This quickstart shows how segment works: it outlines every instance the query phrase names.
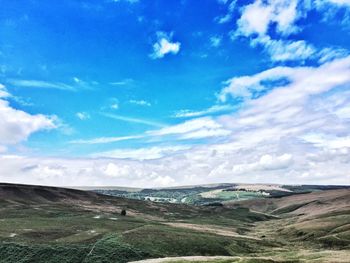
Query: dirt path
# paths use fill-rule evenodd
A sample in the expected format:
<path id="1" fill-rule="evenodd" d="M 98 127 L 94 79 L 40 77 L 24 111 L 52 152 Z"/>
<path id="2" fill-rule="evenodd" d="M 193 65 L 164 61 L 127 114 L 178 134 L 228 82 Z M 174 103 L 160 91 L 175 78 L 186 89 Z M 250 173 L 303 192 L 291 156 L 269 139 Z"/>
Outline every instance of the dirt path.
<path id="1" fill-rule="evenodd" d="M 169 222 L 165 223 L 162 223 L 173 227 L 192 229 L 190 230 L 195 230 L 201 232 L 212 233 L 218 235 L 232 237 L 239 237 L 249 239 L 260 240 L 260 238 L 251 236 L 241 235 L 228 228 L 220 227 L 209 225 L 204 225 L 185 223 L 178 223 Z"/>

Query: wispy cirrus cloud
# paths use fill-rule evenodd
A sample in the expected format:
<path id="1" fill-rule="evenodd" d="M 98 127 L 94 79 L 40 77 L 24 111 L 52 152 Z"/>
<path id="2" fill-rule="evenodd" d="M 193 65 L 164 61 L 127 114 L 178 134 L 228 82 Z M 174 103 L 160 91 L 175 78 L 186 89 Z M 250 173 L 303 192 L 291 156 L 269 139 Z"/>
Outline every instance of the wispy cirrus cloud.
<path id="1" fill-rule="evenodd" d="M 179 139 L 198 139 L 214 137 L 228 136 L 230 133 L 230 131 L 224 129 L 222 125 L 214 120 L 213 118 L 207 117 L 200 118 L 189 120 L 179 124 L 170 126 L 157 130 L 147 132 L 147 134 L 154 136 L 158 136 L 175 135 L 179 136 Z"/>
<path id="2" fill-rule="evenodd" d="M 215 105 L 206 109 L 198 111 L 188 110 L 189 109 L 184 110 L 180 110 L 175 112 L 173 116 L 173 117 L 178 118 L 189 118 L 198 117 L 206 115 L 208 115 L 216 113 L 230 111 L 236 109 L 237 107 L 230 105 Z"/>
<path id="3" fill-rule="evenodd" d="M 49 81 L 39 80 L 17 79 L 9 79 L 7 82 L 11 85 L 18 87 L 32 88 L 45 89 L 51 89 L 67 91 L 78 91 L 83 89 L 85 90 L 89 90 L 94 89 L 98 84 L 100 84 L 95 81 L 85 81 L 77 77 L 73 77 L 70 85 L 62 82 Z"/>
<path id="4" fill-rule="evenodd" d="M 50 89 L 54 89 L 70 91 L 76 91 L 76 87 L 75 87 L 72 85 L 70 85 L 58 82 L 54 82 L 38 80 L 32 80 L 14 79 L 10 79 L 8 82 L 12 85 L 20 87 L 37 88 Z"/>
<path id="5" fill-rule="evenodd" d="M 125 78 L 127 79 L 123 79 L 118 81 L 109 82 L 110 85 L 115 86 L 126 86 L 134 83 L 135 81 L 136 80 L 129 78 Z"/>
<path id="6" fill-rule="evenodd" d="M 232 0 L 228 6 L 227 10 L 228 9 L 226 14 L 222 16 L 215 17 L 214 21 L 215 20 L 218 24 L 224 24 L 230 22 L 232 19 L 233 13 L 236 7 L 237 0 Z M 220 4 L 225 5 L 230 1 L 218 1 Z"/>
<path id="7" fill-rule="evenodd" d="M 134 104 L 140 106 L 145 106 L 150 107 L 151 105 L 152 104 L 148 101 L 144 100 L 135 100 L 131 99 L 133 100 L 129 100 L 129 103 Z"/>
<path id="8" fill-rule="evenodd" d="M 208 139 L 212 138 L 227 137 L 232 133 L 230 131 L 223 128 L 223 126 L 210 117 L 204 117 L 202 118 L 192 119 L 179 124 L 165 126 L 161 126 L 160 129 L 149 130 L 142 134 L 127 136 L 103 137 L 94 138 L 90 139 L 81 139 L 70 141 L 71 144 L 104 144 L 118 142 L 128 140 L 135 140 L 147 138 L 151 139 L 154 138 L 160 138 L 164 141 L 174 141 L 172 142 L 187 140 Z M 123 121 L 140 123 L 150 125 L 162 125 L 164 124 L 155 123 L 144 120 L 136 119 L 118 115 L 112 114 L 102 114 L 108 117 Z"/>
<path id="9" fill-rule="evenodd" d="M 138 3 L 140 1 L 138 0 L 112 0 L 112 2 L 117 2 L 115 3 L 120 2 L 126 2 L 132 4 Z"/>
<path id="10" fill-rule="evenodd" d="M 90 139 L 83 139 L 73 140 L 69 142 L 72 144 L 102 144 L 118 142 L 127 140 L 131 140 L 140 139 L 146 137 L 145 135 L 136 135 L 132 136 L 128 136 L 110 137 L 102 137 Z"/>
<path id="11" fill-rule="evenodd" d="M 167 126 L 165 124 L 154 121 L 144 119 L 129 117 L 115 114 L 105 113 L 101 113 L 103 116 L 116 120 L 133 123 L 143 124 L 149 126 L 159 127 L 163 127 Z"/>

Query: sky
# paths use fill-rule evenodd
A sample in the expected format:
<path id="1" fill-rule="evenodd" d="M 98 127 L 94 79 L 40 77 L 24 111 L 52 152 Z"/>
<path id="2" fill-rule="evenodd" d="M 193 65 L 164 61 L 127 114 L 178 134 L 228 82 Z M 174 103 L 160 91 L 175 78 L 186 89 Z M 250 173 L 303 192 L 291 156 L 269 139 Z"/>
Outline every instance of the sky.
<path id="1" fill-rule="evenodd" d="M 65 186 L 104 186 L 159 187 L 214 183 L 345 184 L 350 184 L 350 0 L 344 0 L 117 0 L 63 0 L 59 1 L 19 0 L 0 0 L 0 181 L 5 182 Z"/>

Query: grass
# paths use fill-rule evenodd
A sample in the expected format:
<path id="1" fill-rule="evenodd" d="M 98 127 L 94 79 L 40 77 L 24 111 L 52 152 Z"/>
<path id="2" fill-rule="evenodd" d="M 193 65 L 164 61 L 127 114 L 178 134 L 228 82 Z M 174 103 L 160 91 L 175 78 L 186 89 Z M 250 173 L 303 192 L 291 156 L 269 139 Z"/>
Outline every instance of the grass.
<path id="1" fill-rule="evenodd" d="M 111 262 L 122 263 L 134 260 L 139 260 L 151 256 L 148 253 L 121 242 L 119 237 L 115 235 L 109 235 L 99 239 L 95 244 L 85 245 L 50 245 L 39 244 L 31 245 L 27 244 L 3 243 L 0 247 L 0 262 L 8 263 L 11 262 L 28 263 L 26 262 L 46 263 L 50 262 L 54 263 L 75 262 L 93 263 L 100 262 Z"/>
<path id="2" fill-rule="evenodd" d="M 122 235 L 123 239 L 126 243 L 133 244 L 135 247 L 149 251 L 157 257 L 171 256 L 192 255 L 230 255 L 229 251 L 225 248 L 232 242 L 232 238 L 203 233 L 196 231 L 192 231 L 188 229 L 182 229 L 161 225 L 150 225 Z"/>

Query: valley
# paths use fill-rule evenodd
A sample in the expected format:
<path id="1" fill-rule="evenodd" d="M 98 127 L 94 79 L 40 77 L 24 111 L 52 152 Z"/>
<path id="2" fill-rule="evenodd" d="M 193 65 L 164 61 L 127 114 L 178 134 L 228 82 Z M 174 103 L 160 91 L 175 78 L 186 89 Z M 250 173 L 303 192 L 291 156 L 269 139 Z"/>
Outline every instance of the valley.
<path id="1" fill-rule="evenodd" d="M 216 192 L 222 192 L 220 186 L 184 188 L 186 193 L 207 193 L 215 190 L 213 199 L 205 194 L 205 201 L 194 204 L 147 201 L 101 194 L 93 191 L 41 186 L 6 184 L 0 184 L 0 262 L 125 262 L 161 258 L 156 262 L 185 262 L 189 261 L 232 262 L 346 262 L 350 256 L 350 187 L 311 186 L 287 187 L 279 186 L 284 189 L 279 192 L 254 198 L 231 199 L 217 198 Z M 157 191 L 167 192 L 169 197 L 171 191 L 179 192 L 179 189 L 157 189 Z M 266 188 L 256 190 L 262 192 L 279 191 Z M 126 210 L 126 216 L 121 215 L 122 210 Z M 223 256 L 224 258 L 210 258 L 214 256 Z M 245 191 L 241 186 L 239 191 Z"/>

